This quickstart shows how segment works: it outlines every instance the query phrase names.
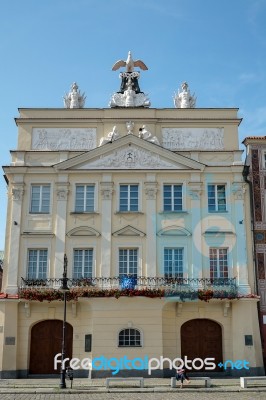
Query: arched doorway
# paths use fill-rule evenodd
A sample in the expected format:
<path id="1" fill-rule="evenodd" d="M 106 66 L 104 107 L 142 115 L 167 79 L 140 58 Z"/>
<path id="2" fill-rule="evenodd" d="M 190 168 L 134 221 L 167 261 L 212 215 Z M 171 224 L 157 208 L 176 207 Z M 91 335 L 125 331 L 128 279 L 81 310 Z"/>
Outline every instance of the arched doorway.
<path id="1" fill-rule="evenodd" d="M 60 320 L 47 320 L 40 322 L 33 326 L 31 332 L 30 357 L 29 374 L 55 374 L 59 373 L 61 364 L 58 364 L 57 370 L 54 370 L 54 356 L 58 353 L 62 353 L 62 340 L 63 322 Z M 66 357 L 72 358 L 73 330 L 73 327 L 68 323 L 66 323 L 65 356 Z"/>
<path id="2" fill-rule="evenodd" d="M 190 359 L 200 358 L 204 359 L 210 357 L 215 359 L 216 366 L 219 362 L 223 362 L 222 349 L 222 331 L 221 326 L 217 323 L 211 320 L 207 319 L 193 319 L 183 324 L 181 328 L 181 353 L 182 359 L 186 356 Z M 218 367 L 213 371 L 220 371 L 222 370 Z M 204 368 L 201 369 L 204 371 Z"/>

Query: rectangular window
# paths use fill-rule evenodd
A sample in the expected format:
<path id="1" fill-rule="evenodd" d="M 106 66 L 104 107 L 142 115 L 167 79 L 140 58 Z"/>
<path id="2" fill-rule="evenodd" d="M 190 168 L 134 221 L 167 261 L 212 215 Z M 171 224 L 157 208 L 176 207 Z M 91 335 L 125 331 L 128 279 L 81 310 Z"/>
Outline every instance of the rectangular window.
<path id="1" fill-rule="evenodd" d="M 33 213 L 41 213 L 48 214 L 50 211 L 50 185 L 32 185 L 31 188 L 31 197 L 30 212 Z"/>
<path id="2" fill-rule="evenodd" d="M 120 185 L 120 194 L 119 211 L 138 211 L 139 209 L 139 204 L 138 206 L 139 200 L 138 201 L 139 194 L 138 185 L 134 184 L 129 184 L 131 185 Z"/>
<path id="3" fill-rule="evenodd" d="M 76 187 L 75 208 L 75 212 L 93 212 L 94 210 L 94 206 L 95 186 L 93 185 L 77 185 Z"/>
<path id="4" fill-rule="evenodd" d="M 93 264 L 93 249 L 75 249 L 74 252 L 74 264 L 73 277 L 74 279 L 87 278 L 91 278 L 92 276 Z"/>
<path id="5" fill-rule="evenodd" d="M 167 278 L 183 278 L 183 248 L 165 248 L 164 251 L 164 276 Z"/>
<path id="6" fill-rule="evenodd" d="M 48 250 L 46 249 L 31 249 L 29 250 L 28 251 L 28 258 L 27 265 L 28 269 L 27 278 L 30 279 L 46 279 L 47 277 L 47 272 L 48 254 Z"/>
<path id="7" fill-rule="evenodd" d="M 263 168 L 266 169 L 266 152 L 264 152 L 263 157 Z"/>
<path id="8" fill-rule="evenodd" d="M 129 275 L 137 276 L 138 270 L 138 249 L 119 249 L 119 276 Z"/>
<path id="9" fill-rule="evenodd" d="M 218 185 L 209 184 L 208 187 L 208 210 L 209 212 L 216 211 L 226 211 L 226 196 L 225 185 Z"/>
<path id="10" fill-rule="evenodd" d="M 210 266 L 210 278 L 228 278 L 228 252 L 226 248 L 210 248 L 209 250 Z"/>
<path id="11" fill-rule="evenodd" d="M 164 206 L 163 210 L 166 211 L 182 211 L 182 185 L 168 185 L 168 184 L 163 186 L 163 194 Z"/>

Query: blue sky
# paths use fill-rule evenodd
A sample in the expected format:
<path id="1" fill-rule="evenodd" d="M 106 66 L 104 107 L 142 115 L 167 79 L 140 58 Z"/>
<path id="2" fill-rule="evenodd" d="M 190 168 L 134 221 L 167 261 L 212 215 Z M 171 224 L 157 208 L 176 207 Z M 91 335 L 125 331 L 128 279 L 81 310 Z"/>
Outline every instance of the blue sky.
<path id="1" fill-rule="evenodd" d="M 69 89 L 72 82 L 76 81 L 87 96 L 86 107 L 97 108 L 107 107 L 111 94 L 119 88 L 118 73 L 110 70 L 116 60 L 125 59 L 130 49 L 135 59 L 142 59 L 150 69 L 141 74 L 140 88 L 149 95 L 152 107 L 173 107 L 172 96 L 183 81 L 188 81 L 191 91 L 197 95 L 197 108 L 239 107 L 239 115 L 243 120 L 239 130 L 241 142 L 247 135 L 266 135 L 266 0 L 119 0 L 2 0 L 0 6 L 0 73 L 1 79 L 0 126 L 1 143 L 0 150 L 1 166 L 10 163 L 9 150 L 17 147 L 17 130 L 14 119 L 18 114 L 17 108 L 57 108 L 63 106 L 62 97 Z M 6 181 L 0 179 L 0 249 L 4 248 L 6 204 Z"/>

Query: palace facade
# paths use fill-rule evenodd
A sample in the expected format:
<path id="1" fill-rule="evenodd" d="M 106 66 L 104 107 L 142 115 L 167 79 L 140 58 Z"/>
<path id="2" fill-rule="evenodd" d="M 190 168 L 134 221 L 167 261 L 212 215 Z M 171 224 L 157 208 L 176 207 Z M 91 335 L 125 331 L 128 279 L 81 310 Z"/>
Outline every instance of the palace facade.
<path id="1" fill-rule="evenodd" d="M 237 109 L 205 109 L 186 107 L 153 110 L 144 94 L 136 91 L 126 75 L 125 97 L 119 92 L 112 99 L 111 108 L 91 109 L 71 106 L 74 97 L 68 97 L 68 109 L 19 109 L 17 150 L 11 151 L 11 164 L 4 167 L 8 188 L 8 203 L 3 288 L 0 301 L 0 366 L 2 378 L 55 374 L 53 361 L 55 355 L 61 352 L 63 308 L 61 287 L 64 265 L 67 270 L 68 285 L 66 317 L 66 356 L 80 358 L 151 358 L 215 358 L 215 373 L 237 375 L 264 374 L 258 318 L 256 290 L 252 252 L 251 217 L 249 202 L 249 187 L 242 176 L 243 166 L 238 141 L 238 127 L 241 121 L 237 115 Z M 225 360 L 247 360 L 250 370 L 235 368 L 232 363 L 224 369 Z M 153 376 L 169 375 L 169 366 L 166 360 L 163 369 L 153 370 Z M 109 376 L 111 371 L 92 367 L 92 376 Z M 147 370 L 142 371 L 123 369 L 122 374 L 147 374 Z M 88 370 L 77 370 L 78 376 L 88 376 Z M 203 371 L 206 367 L 199 362 L 193 364 Z M 71 92 L 81 97 L 75 86 Z"/>

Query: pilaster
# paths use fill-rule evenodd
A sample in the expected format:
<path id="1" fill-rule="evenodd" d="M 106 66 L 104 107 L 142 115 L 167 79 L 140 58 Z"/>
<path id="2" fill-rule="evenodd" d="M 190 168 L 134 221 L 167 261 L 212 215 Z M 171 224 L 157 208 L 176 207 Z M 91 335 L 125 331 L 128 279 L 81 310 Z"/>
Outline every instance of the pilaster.
<path id="1" fill-rule="evenodd" d="M 113 186 L 113 182 L 107 180 L 100 183 L 100 189 L 102 200 L 102 217 L 103 215 L 102 222 L 101 232 L 102 236 L 101 245 L 102 250 L 101 253 L 101 265 L 100 276 L 106 277 L 110 276 L 111 270 L 111 246 L 112 242 L 111 237 L 112 203 Z M 111 181 L 111 177 L 105 177 L 105 179 L 110 178 Z"/>
<path id="2" fill-rule="evenodd" d="M 249 294 L 251 291 L 248 279 L 247 252 L 246 224 L 244 208 L 244 199 L 246 188 L 244 182 L 234 182 L 232 185 L 232 191 L 234 203 L 235 217 L 235 232 L 237 237 L 236 252 L 237 274 L 237 282 L 239 289 L 240 294 Z"/>
<path id="3" fill-rule="evenodd" d="M 157 262 L 156 255 L 156 204 L 157 182 L 151 181 L 144 183 L 144 187 L 146 199 L 146 232 L 147 236 L 146 245 L 146 260 L 147 270 L 146 272 L 148 277 L 156 276 L 156 266 Z"/>
<path id="4" fill-rule="evenodd" d="M 191 248 L 192 252 L 192 259 L 191 270 L 188 271 L 188 278 L 201 279 L 203 276 L 203 270 L 202 247 L 202 238 L 201 215 L 201 204 L 202 182 L 192 182 L 194 181 L 188 183 L 188 193 L 191 199 L 190 202 L 191 220 L 192 244 Z"/>
<path id="5" fill-rule="evenodd" d="M 61 277 L 63 273 L 64 255 L 66 251 L 65 246 L 66 225 L 67 213 L 67 201 L 69 189 L 68 175 L 58 175 L 58 182 L 56 182 L 56 207 L 55 234 L 56 238 L 55 242 L 54 277 L 56 278 Z"/>
<path id="6" fill-rule="evenodd" d="M 7 274 L 6 293 L 11 294 L 16 294 L 18 290 L 18 282 L 19 260 L 20 241 L 21 225 L 21 220 L 22 206 L 24 191 L 24 183 L 21 182 L 17 183 L 11 183 L 11 204 L 10 227 L 10 249 L 9 253 L 10 255 L 8 265 Z"/>

